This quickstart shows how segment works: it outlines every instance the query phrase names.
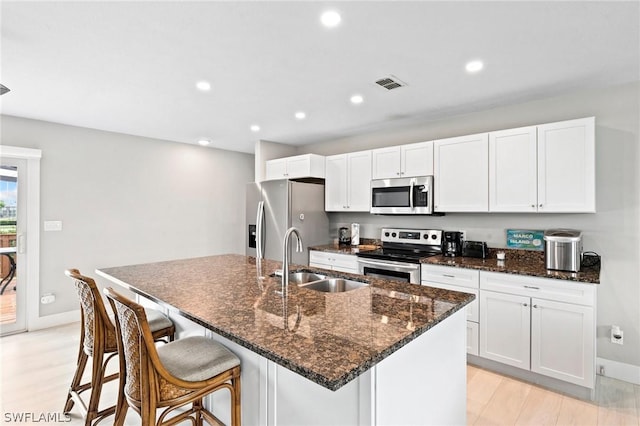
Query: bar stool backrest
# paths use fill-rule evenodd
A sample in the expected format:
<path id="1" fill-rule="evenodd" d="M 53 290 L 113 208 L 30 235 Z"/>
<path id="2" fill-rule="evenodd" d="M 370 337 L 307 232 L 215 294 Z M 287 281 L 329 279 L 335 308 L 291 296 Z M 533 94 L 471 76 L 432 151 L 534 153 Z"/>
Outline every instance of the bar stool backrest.
<path id="1" fill-rule="evenodd" d="M 117 336 L 120 350 L 120 357 L 121 373 L 123 364 L 125 380 L 124 391 L 127 398 L 134 401 L 138 405 L 143 401 L 142 395 L 148 395 L 149 389 L 143 389 L 144 384 L 149 382 L 148 378 L 152 373 L 153 368 L 150 364 L 149 351 L 157 357 L 153 338 L 146 317 L 144 308 L 136 303 L 127 299 L 107 288 L 107 297 L 116 315 L 116 322 L 119 332 Z"/>
<path id="2" fill-rule="evenodd" d="M 65 271 L 65 275 L 73 279 L 76 290 L 80 301 L 82 316 L 82 327 L 84 335 L 84 343 L 85 352 L 92 356 L 93 354 L 95 345 L 101 344 L 105 350 L 114 350 L 117 348 L 115 328 L 108 316 L 104 303 L 95 281 L 91 278 L 80 274 L 79 270 L 75 269 L 70 269 Z"/>

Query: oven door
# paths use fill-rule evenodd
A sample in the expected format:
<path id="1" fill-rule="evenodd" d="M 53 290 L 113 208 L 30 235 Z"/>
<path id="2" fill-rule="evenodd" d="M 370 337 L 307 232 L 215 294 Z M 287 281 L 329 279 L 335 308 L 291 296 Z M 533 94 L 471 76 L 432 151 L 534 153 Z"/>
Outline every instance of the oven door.
<path id="1" fill-rule="evenodd" d="M 431 214 L 433 211 L 433 176 L 427 176 L 423 177 L 371 180 L 371 203 L 370 213 L 375 214 Z"/>
<path id="2" fill-rule="evenodd" d="M 359 273 L 363 275 L 372 277 L 418 284 L 420 283 L 420 264 L 399 262 L 383 260 L 376 260 L 358 257 Z"/>

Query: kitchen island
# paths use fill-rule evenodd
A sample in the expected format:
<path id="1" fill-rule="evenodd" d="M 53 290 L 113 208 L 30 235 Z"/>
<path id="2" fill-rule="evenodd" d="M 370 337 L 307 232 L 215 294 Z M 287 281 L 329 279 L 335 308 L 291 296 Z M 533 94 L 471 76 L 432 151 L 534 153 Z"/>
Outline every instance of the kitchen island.
<path id="1" fill-rule="evenodd" d="M 251 425 L 314 424 L 367 425 L 400 424 L 464 424 L 466 417 L 466 387 L 465 316 L 461 309 L 473 300 L 472 295 L 440 289 L 292 265 L 291 270 L 314 271 L 369 282 L 368 286 L 342 293 L 326 293 L 290 285 L 286 298 L 280 294 L 280 279 L 272 274 L 282 265 L 278 262 L 237 255 L 222 255 L 102 269 L 96 271 L 100 276 L 135 293 L 140 303 L 163 309 L 177 325 L 178 338 L 196 334 L 207 336 L 223 343 L 238 355 L 242 362 L 242 423 Z M 228 419 L 228 395 L 219 391 L 208 402 L 223 420 Z"/>

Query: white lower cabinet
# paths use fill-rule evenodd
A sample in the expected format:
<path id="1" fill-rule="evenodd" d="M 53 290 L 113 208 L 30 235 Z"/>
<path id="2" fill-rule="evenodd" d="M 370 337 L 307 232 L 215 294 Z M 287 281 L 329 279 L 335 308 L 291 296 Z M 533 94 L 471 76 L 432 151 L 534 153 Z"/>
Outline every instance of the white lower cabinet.
<path id="1" fill-rule="evenodd" d="M 309 259 L 309 266 L 349 273 L 358 273 L 358 265 L 357 256 L 353 255 L 342 254 L 329 252 L 325 252 L 317 250 L 310 250 Z"/>
<path id="2" fill-rule="evenodd" d="M 525 369 L 530 369 L 530 317 L 529 298 L 521 296 L 500 293 L 489 291 L 481 291 L 480 297 L 481 315 L 480 345 L 479 356 L 490 359 L 506 364 Z"/>
<path id="3" fill-rule="evenodd" d="M 479 348 L 478 344 L 479 340 L 479 305 L 478 301 L 479 291 L 479 271 L 475 270 L 435 265 L 429 265 L 423 264 L 421 268 L 421 284 L 433 287 L 449 290 L 473 294 L 477 297 L 475 300 L 466 306 L 467 332 L 467 353 L 474 355 L 479 355 Z"/>
<path id="4" fill-rule="evenodd" d="M 593 388 L 595 380 L 595 289 L 593 285 L 561 280 L 528 277 L 502 273 L 480 272 L 480 357 L 482 357 L 589 388 Z"/>

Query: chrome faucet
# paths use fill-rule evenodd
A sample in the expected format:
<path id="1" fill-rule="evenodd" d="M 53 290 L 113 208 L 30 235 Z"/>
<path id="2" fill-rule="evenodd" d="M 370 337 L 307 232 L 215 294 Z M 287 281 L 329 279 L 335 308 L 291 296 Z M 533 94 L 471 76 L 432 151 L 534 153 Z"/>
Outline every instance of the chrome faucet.
<path id="1" fill-rule="evenodd" d="M 283 244 L 282 277 L 282 294 L 285 295 L 287 294 L 289 281 L 289 244 L 291 233 L 296 237 L 296 251 L 301 253 L 303 248 L 302 244 L 302 240 L 299 232 L 297 228 L 291 227 L 285 232 Z"/>

